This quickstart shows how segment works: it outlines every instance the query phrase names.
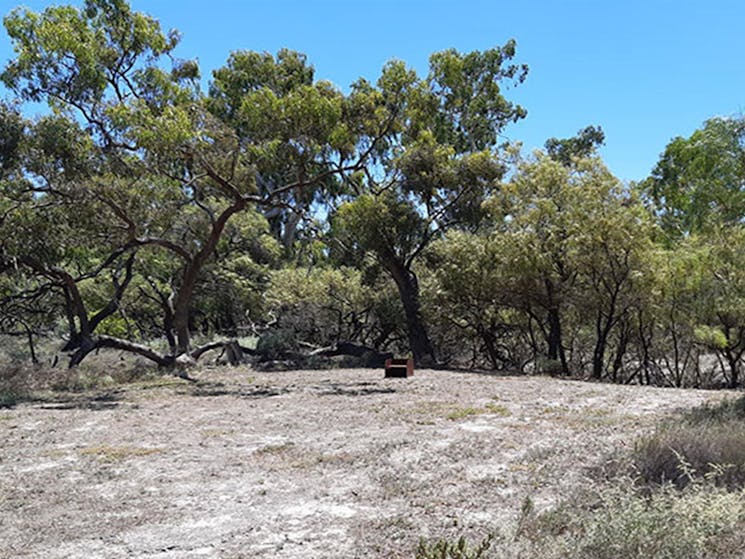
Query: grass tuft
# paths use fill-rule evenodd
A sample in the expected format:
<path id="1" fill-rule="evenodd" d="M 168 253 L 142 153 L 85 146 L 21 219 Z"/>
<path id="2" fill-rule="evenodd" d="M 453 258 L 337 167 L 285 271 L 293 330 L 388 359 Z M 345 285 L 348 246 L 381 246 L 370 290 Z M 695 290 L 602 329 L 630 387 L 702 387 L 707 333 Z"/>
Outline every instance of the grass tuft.
<path id="1" fill-rule="evenodd" d="M 683 414 L 683 420 L 676 423 L 669 422 L 663 425 L 652 435 L 643 439 L 637 444 L 632 456 L 632 469 L 644 484 L 659 484 L 672 483 L 679 489 L 697 481 L 705 480 L 730 489 L 745 487 L 745 397 L 732 400 L 726 400 L 716 405 L 704 405 Z"/>

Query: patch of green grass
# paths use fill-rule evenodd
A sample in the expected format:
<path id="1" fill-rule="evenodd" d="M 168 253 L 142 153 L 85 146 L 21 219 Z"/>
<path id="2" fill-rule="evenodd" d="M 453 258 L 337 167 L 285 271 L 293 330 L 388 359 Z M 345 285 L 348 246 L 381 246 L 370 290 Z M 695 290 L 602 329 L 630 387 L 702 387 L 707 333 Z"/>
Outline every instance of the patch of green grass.
<path id="1" fill-rule="evenodd" d="M 512 414 L 507 407 L 503 405 L 495 404 L 490 402 L 485 405 L 486 412 L 504 417 L 510 416 Z"/>
<path id="2" fill-rule="evenodd" d="M 506 406 L 487 402 L 483 408 L 470 406 L 462 407 L 457 407 L 449 411 L 446 416 L 450 420 L 457 420 L 473 416 L 485 414 L 492 414 L 504 417 L 512 415 Z"/>
<path id="3" fill-rule="evenodd" d="M 462 408 L 458 408 L 454 410 L 447 414 L 447 418 L 451 420 L 456 420 L 485 413 L 485 410 L 483 409 L 471 407 L 464 407 Z"/>

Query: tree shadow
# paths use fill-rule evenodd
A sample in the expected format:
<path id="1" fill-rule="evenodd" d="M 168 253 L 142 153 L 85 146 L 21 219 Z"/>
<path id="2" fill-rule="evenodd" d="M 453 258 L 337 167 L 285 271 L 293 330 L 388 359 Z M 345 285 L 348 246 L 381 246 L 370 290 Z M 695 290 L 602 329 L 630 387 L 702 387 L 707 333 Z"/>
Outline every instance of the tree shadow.
<path id="1" fill-rule="evenodd" d="M 313 392 L 320 396 L 364 396 L 396 393 L 396 388 L 380 386 L 376 383 L 371 382 L 314 384 L 307 385 L 297 384 L 292 384 L 285 386 L 270 387 L 264 386 L 243 386 L 229 385 L 221 382 L 199 381 L 181 393 L 198 397 L 212 397 L 229 396 L 246 399 L 255 399 L 271 397 L 301 392 Z"/>
<path id="2" fill-rule="evenodd" d="M 369 396 L 383 394 L 390 394 L 398 392 L 395 388 L 378 385 L 374 383 L 363 382 L 363 383 L 348 384 L 338 383 L 333 383 L 327 386 L 319 387 L 314 387 L 319 395 L 324 396 Z"/>
<path id="3" fill-rule="evenodd" d="M 272 388 L 261 386 L 230 386 L 220 382 L 200 381 L 182 393 L 197 397 L 212 397 L 229 396 L 246 399 L 256 399 L 277 396 L 289 393 L 291 391 L 283 388 Z"/>
<path id="4" fill-rule="evenodd" d="M 111 410 L 119 407 L 123 399 L 121 391 L 96 394 L 77 394 L 63 395 L 57 394 L 52 397 L 31 399 L 29 402 L 36 405 L 37 409 L 52 410 L 68 410 L 75 409 L 95 411 L 102 411 Z"/>
<path id="5" fill-rule="evenodd" d="M 516 377 L 514 376 L 526 377 L 531 376 L 526 373 L 515 370 L 497 370 L 493 369 L 471 368 L 455 366 L 443 366 L 433 367 L 432 370 L 440 372 L 450 372 L 459 374 L 476 375 L 494 377 Z"/>

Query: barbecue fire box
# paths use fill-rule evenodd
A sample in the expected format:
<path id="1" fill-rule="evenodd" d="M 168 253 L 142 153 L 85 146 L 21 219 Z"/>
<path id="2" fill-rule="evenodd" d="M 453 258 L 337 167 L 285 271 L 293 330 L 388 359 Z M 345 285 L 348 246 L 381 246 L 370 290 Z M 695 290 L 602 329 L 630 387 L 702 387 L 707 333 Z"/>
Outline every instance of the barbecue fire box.
<path id="1" fill-rule="evenodd" d="M 386 359 L 385 364 L 385 378 L 405 378 L 413 376 L 414 368 L 414 362 L 412 358 L 404 359 Z"/>

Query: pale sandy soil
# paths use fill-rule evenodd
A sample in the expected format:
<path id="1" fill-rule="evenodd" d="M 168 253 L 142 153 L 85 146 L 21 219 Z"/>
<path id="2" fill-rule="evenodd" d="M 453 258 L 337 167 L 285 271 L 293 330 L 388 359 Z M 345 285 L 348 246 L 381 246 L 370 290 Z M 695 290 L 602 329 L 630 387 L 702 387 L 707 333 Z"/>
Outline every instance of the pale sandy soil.
<path id="1" fill-rule="evenodd" d="M 539 508 L 549 507 L 589 482 L 588 466 L 597 465 L 610 450 L 631 444 L 672 412 L 725 397 L 728 393 L 605 385 L 541 378 L 503 377 L 470 373 L 421 370 L 411 379 L 385 379 L 379 370 L 298 371 L 275 373 L 223 368 L 201 371 L 197 385 L 171 379 L 0 410 L 0 557 L 7 558 L 344 558 L 411 557 L 419 539 L 465 534 L 475 538 L 514 518 L 524 498 L 530 496 Z"/>

